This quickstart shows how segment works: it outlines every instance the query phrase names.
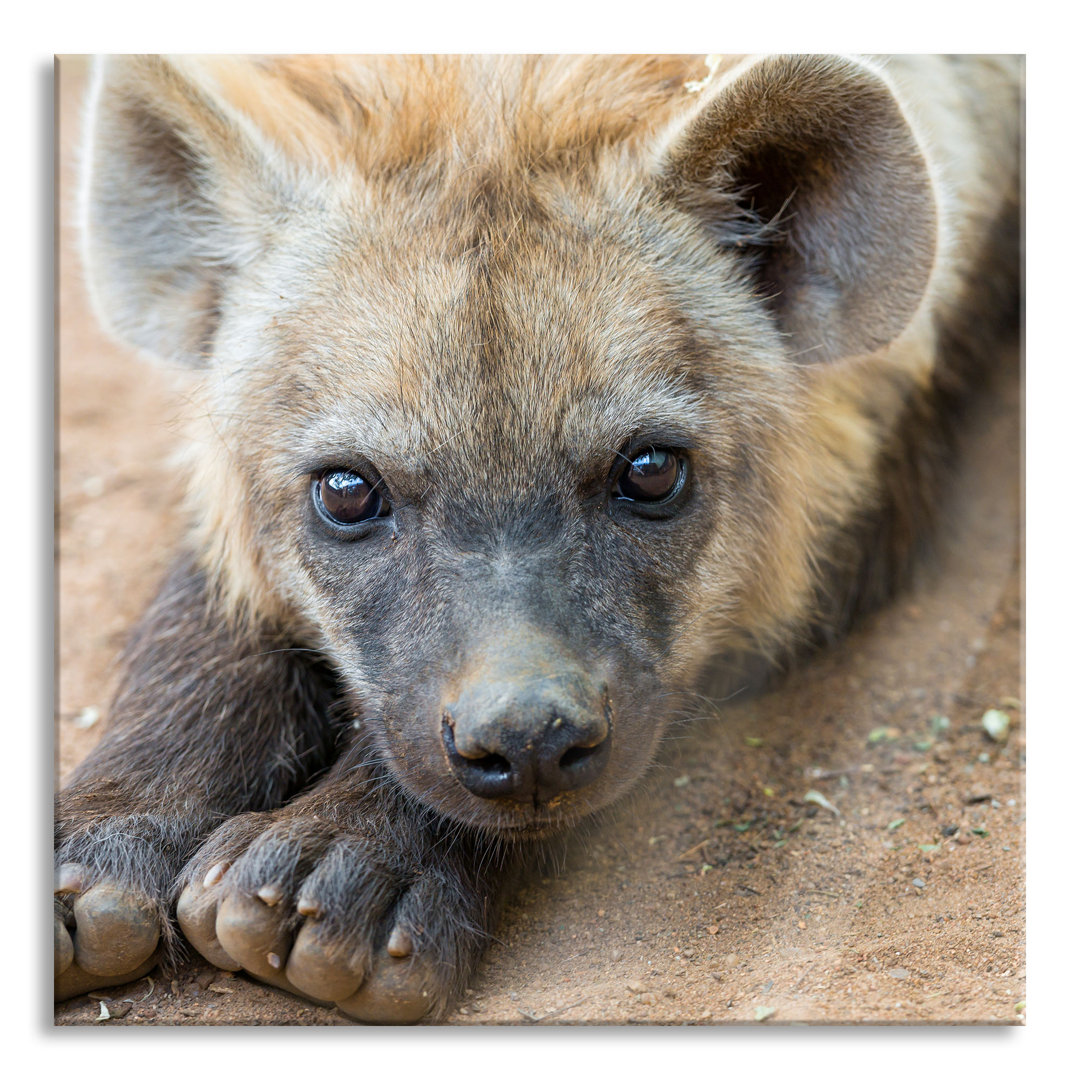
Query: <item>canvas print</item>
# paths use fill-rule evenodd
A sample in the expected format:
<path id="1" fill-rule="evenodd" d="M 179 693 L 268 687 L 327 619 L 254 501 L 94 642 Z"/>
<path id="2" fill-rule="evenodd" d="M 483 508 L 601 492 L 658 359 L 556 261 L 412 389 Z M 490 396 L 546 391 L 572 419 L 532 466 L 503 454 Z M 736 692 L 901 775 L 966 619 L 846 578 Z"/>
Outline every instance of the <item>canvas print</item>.
<path id="1" fill-rule="evenodd" d="M 1025 1003 L 1023 588 L 1021 498 L 1023 57 L 1011 56 L 712 55 L 692 56 L 127 56 L 58 58 L 58 683 L 54 936 L 56 1024 L 154 1025 L 1023 1023 Z"/>

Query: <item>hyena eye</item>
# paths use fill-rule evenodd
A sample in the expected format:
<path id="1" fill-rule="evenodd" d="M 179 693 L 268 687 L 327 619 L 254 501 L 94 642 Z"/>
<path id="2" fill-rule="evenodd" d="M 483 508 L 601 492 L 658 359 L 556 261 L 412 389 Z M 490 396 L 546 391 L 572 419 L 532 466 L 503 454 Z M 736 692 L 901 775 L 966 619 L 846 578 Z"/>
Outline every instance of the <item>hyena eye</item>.
<path id="1" fill-rule="evenodd" d="M 388 500 L 380 493 L 378 481 L 371 483 L 358 474 L 347 470 L 334 469 L 325 471 L 315 478 L 312 487 L 312 496 L 318 510 L 333 523 L 340 526 L 352 526 L 372 519 L 389 515 L 391 507 Z"/>
<path id="2" fill-rule="evenodd" d="M 680 492 L 685 482 L 687 470 L 687 460 L 685 455 L 673 449 L 649 446 L 626 455 L 626 462 L 617 476 L 615 490 L 619 499 L 655 504 L 670 501 Z"/>

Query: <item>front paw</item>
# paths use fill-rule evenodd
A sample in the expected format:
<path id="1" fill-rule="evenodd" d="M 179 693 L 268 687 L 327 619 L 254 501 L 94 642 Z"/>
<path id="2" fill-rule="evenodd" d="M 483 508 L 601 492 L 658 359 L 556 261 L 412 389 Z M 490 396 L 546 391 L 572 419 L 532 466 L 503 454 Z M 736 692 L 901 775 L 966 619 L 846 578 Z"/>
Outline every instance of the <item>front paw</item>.
<path id="1" fill-rule="evenodd" d="M 91 883 L 88 868 L 69 862 L 58 868 L 54 901 L 54 998 L 59 1001 L 99 988 L 125 984 L 146 975 L 158 963 L 161 923 L 157 905 L 137 890 L 123 887 L 111 880 Z"/>
<path id="2" fill-rule="evenodd" d="M 158 961 L 175 962 L 178 937 L 170 917 L 170 900 L 176 875 L 196 846 L 199 837 L 209 831 L 201 818 L 140 812 L 107 814 L 96 803 L 108 801 L 109 787 L 89 791 L 69 790 L 60 794 L 56 826 L 54 920 L 55 998 L 60 1001 L 97 988 L 121 985 L 150 972 Z"/>
<path id="3" fill-rule="evenodd" d="M 211 836 L 184 873 L 185 886 L 177 907 L 178 922 L 189 941 L 208 961 L 227 969 L 242 969 L 268 983 L 319 1002 L 335 1004 L 353 1018 L 370 1023 L 409 1023 L 442 1013 L 460 991 L 485 943 L 487 899 L 445 852 L 437 865 L 426 865 L 419 847 L 396 837 L 279 811 L 241 816 L 227 823 Z"/>

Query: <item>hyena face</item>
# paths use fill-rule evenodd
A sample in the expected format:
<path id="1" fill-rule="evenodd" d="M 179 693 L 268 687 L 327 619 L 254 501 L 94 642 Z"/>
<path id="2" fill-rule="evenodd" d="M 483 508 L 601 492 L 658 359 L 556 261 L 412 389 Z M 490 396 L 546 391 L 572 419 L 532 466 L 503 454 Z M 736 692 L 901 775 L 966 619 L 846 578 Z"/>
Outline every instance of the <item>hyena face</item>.
<path id="1" fill-rule="evenodd" d="M 207 565 L 243 606 L 271 614 L 333 660 L 372 750 L 410 792 L 445 815 L 486 828 L 537 833 L 604 806 L 641 774 L 706 658 L 725 648 L 763 648 L 804 620 L 813 590 L 814 547 L 864 481 L 849 458 L 869 436 L 816 431 L 813 402 L 822 380 L 797 354 L 824 361 L 873 349 L 898 335 L 917 306 L 934 260 L 934 211 L 923 161 L 887 87 L 864 67 L 823 62 L 769 72 L 775 117 L 763 116 L 752 70 L 697 100 L 682 86 L 696 69 L 641 61 L 600 102 L 520 101 L 466 66 L 441 73 L 437 95 L 382 88 L 388 119 L 363 99 L 366 88 L 283 65 L 252 68 L 245 78 L 147 64 L 106 85 L 88 211 L 89 261 L 107 317 L 137 343 L 161 353 L 209 359 L 193 492 Z M 770 231 L 797 191 L 799 216 L 781 244 Z M 125 242 L 152 264 L 132 282 Z M 855 208 L 857 230 L 836 228 L 836 207 Z M 860 106 L 858 147 L 847 134 L 854 100 Z"/>
<path id="2" fill-rule="evenodd" d="M 401 195 L 372 201 L 395 209 L 363 217 L 353 236 L 322 256 L 296 296 L 268 257 L 219 330 L 217 395 L 211 409 L 266 566 L 336 663 L 379 753 L 408 789 L 454 817 L 508 829 L 535 829 L 601 806 L 641 774 L 703 656 L 696 624 L 737 612 L 752 579 L 770 502 L 769 462 L 759 459 L 764 430 L 783 428 L 787 371 L 724 319 L 708 320 L 674 299 L 686 291 L 613 205 L 557 188 L 549 192 L 506 193 L 490 208 L 446 209 L 435 246 L 403 220 Z M 727 312 L 745 310 L 747 287 L 731 269 Z M 318 227 L 304 248 L 319 250 Z"/>

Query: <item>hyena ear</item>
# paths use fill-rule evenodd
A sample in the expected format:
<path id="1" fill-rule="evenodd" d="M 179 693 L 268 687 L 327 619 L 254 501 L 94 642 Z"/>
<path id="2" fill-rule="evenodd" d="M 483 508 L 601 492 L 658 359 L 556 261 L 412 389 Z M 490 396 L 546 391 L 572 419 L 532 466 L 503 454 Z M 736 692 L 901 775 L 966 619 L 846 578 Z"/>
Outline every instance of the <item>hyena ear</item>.
<path id="1" fill-rule="evenodd" d="M 801 362 L 825 361 L 870 352 L 893 340 L 907 326 L 924 293 L 934 261 L 937 235 L 936 205 L 926 161 L 889 85 L 870 65 L 840 57 L 769 56 L 748 62 L 706 90 L 694 113 L 666 133 L 660 160 L 660 182 L 667 195 L 701 219 L 720 244 L 742 254 L 788 342 L 790 354 Z"/>
<path id="2" fill-rule="evenodd" d="M 119 337 L 162 358 L 193 364 L 206 363 L 210 353 L 222 302 L 231 275 L 261 251 L 261 234 L 281 203 L 282 182 L 275 169 L 273 149 L 253 124 L 226 99 L 220 82 L 228 67 L 215 73 L 214 63 L 149 57 L 114 57 L 98 62 L 89 103 L 88 135 L 83 160 L 82 206 L 83 253 L 91 296 L 101 321 Z"/>

